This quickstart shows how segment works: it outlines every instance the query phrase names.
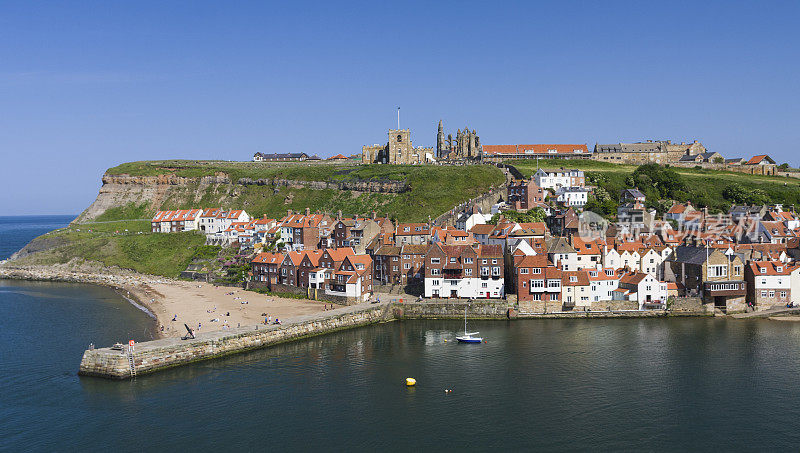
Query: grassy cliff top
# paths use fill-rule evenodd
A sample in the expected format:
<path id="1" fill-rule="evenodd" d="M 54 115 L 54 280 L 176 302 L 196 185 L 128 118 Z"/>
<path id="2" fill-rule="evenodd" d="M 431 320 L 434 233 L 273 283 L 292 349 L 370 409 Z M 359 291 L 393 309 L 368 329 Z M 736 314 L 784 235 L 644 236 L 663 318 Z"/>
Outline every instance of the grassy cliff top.
<path id="1" fill-rule="evenodd" d="M 281 178 L 308 181 L 367 180 L 403 180 L 412 175 L 423 173 L 431 166 L 385 165 L 361 165 L 349 162 L 344 163 L 334 162 L 245 162 L 178 160 L 161 160 L 157 161 L 140 161 L 120 164 L 105 171 L 109 175 L 153 176 L 164 175 L 174 175 L 182 177 L 198 177 L 215 175 L 221 173 L 228 175 L 233 182 L 242 178 L 261 179 Z"/>
<path id="2" fill-rule="evenodd" d="M 673 170 L 685 184 L 688 190 L 677 201 L 690 201 L 696 206 L 706 206 L 713 212 L 726 212 L 731 204 L 741 204 L 746 201 L 725 198 L 725 189 L 731 186 L 737 186 L 747 192 L 763 195 L 767 202 L 784 204 L 787 208 L 791 205 L 800 206 L 800 179 L 781 176 L 767 176 L 725 171 L 671 166 L 668 170 Z M 638 166 L 617 164 L 590 160 L 541 159 L 538 163 L 538 167 L 549 169 L 555 168 L 580 169 L 586 172 L 587 184 L 595 185 L 606 190 L 615 201 L 621 190 L 630 187 L 626 179 L 636 170 Z M 536 172 L 537 166 L 536 160 L 510 160 L 505 162 L 514 165 L 524 176 L 529 176 Z M 645 192 L 649 187 L 638 187 Z"/>
<path id="3" fill-rule="evenodd" d="M 401 221 L 426 221 L 429 216 L 435 218 L 460 203 L 478 196 L 503 183 L 505 178 L 501 170 L 491 165 L 449 166 L 419 165 L 364 165 L 348 163 L 278 163 L 167 160 L 124 163 L 105 172 L 110 175 L 153 176 L 168 174 L 195 178 L 223 173 L 235 184 L 240 178 L 261 179 L 281 178 L 304 181 L 342 181 L 346 180 L 405 181 L 409 190 L 398 194 L 287 187 L 273 188 L 268 186 L 202 187 L 195 183 L 170 188 L 168 195 L 157 204 L 142 200 L 109 208 L 96 220 L 117 220 L 150 217 L 157 209 L 181 209 L 218 206 L 243 209 L 254 216 L 281 217 L 289 209 L 300 211 L 308 208 L 332 213 L 341 210 L 344 215 L 369 215 L 373 210 Z"/>

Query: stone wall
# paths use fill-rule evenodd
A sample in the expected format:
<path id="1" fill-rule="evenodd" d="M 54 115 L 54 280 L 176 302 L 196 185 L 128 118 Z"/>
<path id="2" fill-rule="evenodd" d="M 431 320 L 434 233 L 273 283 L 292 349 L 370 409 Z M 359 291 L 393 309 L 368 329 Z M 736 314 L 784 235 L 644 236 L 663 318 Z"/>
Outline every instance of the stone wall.
<path id="1" fill-rule="evenodd" d="M 404 181 L 384 180 L 364 180 L 326 181 L 313 181 L 293 180 L 277 178 L 273 179 L 259 179 L 255 180 L 248 178 L 242 178 L 237 181 L 237 184 L 246 186 L 251 185 L 296 188 L 308 188 L 316 190 L 322 190 L 326 189 L 381 193 L 401 193 L 409 190 L 408 182 Z"/>
<path id="2" fill-rule="evenodd" d="M 196 339 L 182 340 L 175 338 L 155 340 L 136 345 L 133 356 L 136 375 L 148 373 L 165 368 L 263 347 L 301 338 L 369 324 L 384 322 L 393 319 L 388 303 L 355 307 L 347 307 L 315 315 L 301 317 L 289 324 L 283 325 L 244 327 L 227 330 L 198 334 Z M 84 354 L 78 374 L 116 379 L 126 379 L 132 376 L 126 347 L 122 352 L 108 348 L 87 350 Z"/>
<path id="3" fill-rule="evenodd" d="M 270 284 L 269 282 L 253 281 L 248 281 L 245 289 L 267 289 L 270 291 L 278 293 L 289 293 L 303 296 L 309 299 L 330 302 L 341 305 L 353 305 L 362 302 L 354 298 L 326 294 L 324 290 L 309 288 L 304 288 L 290 285 L 278 284 Z"/>
<path id="4" fill-rule="evenodd" d="M 278 344 L 284 342 L 355 327 L 401 319 L 462 319 L 466 310 L 467 317 L 481 319 L 619 317 L 660 317 L 673 315 L 662 310 L 641 311 L 631 310 L 630 303 L 619 301 L 613 303 L 603 302 L 612 307 L 612 311 L 519 313 L 514 305 L 504 300 L 475 301 L 463 300 L 431 300 L 420 303 L 416 302 L 365 304 L 340 308 L 322 313 L 299 317 L 283 325 L 259 325 L 198 334 L 196 339 L 184 340 L 173 338 L 150 341 L 137 344 L 132 357 L 136 374 L 144 374 L 171 367 Z M 115 379 L 128 379 L 132 376 L 127 347 L 123 351 L 106 348 L 85 350 L 78 374 Z M 698 307 L 699 301 L 687 299 L 673 302 L 679 315 L 702 314 L 691 311 Z"/>
<path id="5" fill-rule="evenodd" d="M 514 307 L 503 300 L 493 300 L 476 303 L 466 300 L 456 300 L 432 299 L 421 303 L 414 302 L 408 303 L 398 303 L 393 305 L 393 314 L 394 318 L 411 319 L 435 319 L 464 318 L 466 308 L 468 318 L 485 318 L 496 319 L 510 316 L 508 311 Z"/>
<path id="6" fill-rule="evenodd" d="M 492 206 L 505 196 L 507 189 L 507 183 L 496 188 L 475 198 L 461 203 L 438 217 L 431 222 L 438 226 L 454 226 L 457 219 L 466 208 L 476 205 L 480 207 L 483 213 L 489 213 Z"/>

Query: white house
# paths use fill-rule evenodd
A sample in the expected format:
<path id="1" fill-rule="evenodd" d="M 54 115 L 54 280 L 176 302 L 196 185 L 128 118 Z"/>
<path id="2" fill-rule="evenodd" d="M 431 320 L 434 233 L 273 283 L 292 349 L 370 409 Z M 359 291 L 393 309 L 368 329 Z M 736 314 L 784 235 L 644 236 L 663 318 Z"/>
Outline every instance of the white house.
<path id="1" fill-rule="evenodd" d="M 588 201 L 588 194 L 591 190 L 581 187 L 559 187 L 555 192 L 558 202 L 566 206 L 578 207 L 582 207 L 586 205 Z"/>
<path id="2" fill-rule="evenodd" d="M 575 169 L 571 170 L 560 169 L 558 170 L 549 170 L 539 169 L 533 176 L 537 185 L 543 189 L 557 189 L 561 187 L 581 187 L 585 186 L 585 180 L 584 171 Z"/>
<path id="3" fill-rule="evenodd" d="M 639 310 L 647 308 L 659 306 L 665 307 L 668 295 L 667 292 L 667 283 L 659 281 L 651 275 L 639 271 L 635 271 L 621 275 L 619 282 L 619 287 L 613 293 L 614 300 L 629 300 L 638 302 Z"/>
<path id="4" fill-rule="evenodd" d="M 613 291 L 618 289 L 620 277 L 616 274 L 614 269 L 608 268 L 592 270 L 587 271 L 590 284 L 590 297 L 592 302 L 607 301 L 613 300 Z"/>

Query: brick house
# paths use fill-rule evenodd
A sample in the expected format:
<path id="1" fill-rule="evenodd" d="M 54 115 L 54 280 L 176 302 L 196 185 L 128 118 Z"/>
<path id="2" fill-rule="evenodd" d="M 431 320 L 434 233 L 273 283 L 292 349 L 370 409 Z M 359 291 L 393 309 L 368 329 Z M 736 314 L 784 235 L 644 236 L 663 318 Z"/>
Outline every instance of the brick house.
<path id="1" fill-rule="evenodd" d="M 284 254 L 280 253 L 265 253 L 267 252 L 257 254 L 251 262 L 252 280 L 260 282 L 268 282 L 270 285 L 279 283 L 280 279 L 280 267 L 284 258 Z"/>
<path id="2" fill-rule="evenodd" d="M 401 247 L 400 255 L 401 277 L 401 284 L 407 284 L 414 281 L 421 281 L 424 277 L 425 257 L 431 246 L 425 245 L 406 244 Z"/>
<path id="3" fill-rule="evenodd" d="M 548 262 L 546 255 L 530 255 L 521 258 L 516 265 L 516 282 L 518 302 L 521 309 L 529 311 L 558 311 L 562 310 L 561 293 L 562 271 Z"/>
<path id="4" fill-rule="evenodd" d="M 425 297 L 432 298 L 503 298 L 505 293 L 503 249 L 496 245 L 450 246 L 438 244 L 434 244 L 426 254 L 424 267 L 425 283 Z"/>
<path id="5" fill-rule="evenodd" d="M 402 281 L 401 273 L 402 274 L 400 259 L 401 253 L 401 247 L 391 245 L 384 245 L 377 249 L 373 254 L 374 278 L 376 284 L 400 284 Z"/>
<path id="6" fill-rule="evenodd" d="M 346 256 L 338 268 L 332 272 L 330 279 L 326 281 L 325 289 L 325 293 L 329 295 L 341 296 L 353 299 L 358 302 L 362 302 L 368 300 L 372 290 L 372 259 L 369 255 L 364 254 L 360 255 L 352 255 Z"/>
<path id="7" fill-rule="evenodd" d="M 507 202 L 515 211 L 526 211 L 534 207 L 541 205 L 545 201 L 547 194 L 541 187 L 537 185 L 535 180 L 532 178 L 529 180 L 515 180 L 508 186 L 507 195 Z"/>

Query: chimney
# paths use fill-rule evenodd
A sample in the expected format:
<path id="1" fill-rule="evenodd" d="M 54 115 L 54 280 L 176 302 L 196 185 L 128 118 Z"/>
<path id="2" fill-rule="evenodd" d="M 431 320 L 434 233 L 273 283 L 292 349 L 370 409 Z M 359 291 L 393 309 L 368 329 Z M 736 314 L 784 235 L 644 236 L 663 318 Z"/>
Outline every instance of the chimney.
<path id="1" fill-rule="evenodd" d="M 339 210 L 337 212 L 337 220 L 340 220 L 342 217 L 342 212 L 343 211 Z"/>
<path id="2" fill-rule="evenodd" d="M 374 221 L 377 217 L 377 213 L 376 211 L 372 211 L 372 218 Z"/>
<path id="3" fill-rule="evenodd" d="M 308 216 L 310 215 L 310 208 L 308 207 L 306 207 L 305 211 L 305 215 Z"/>
<path id="4" fill-rule="evenodd" d="M 287 211 L 287 217 L 290 217 L 292 215 L 292 211 L 293 210 L 289 209 Z"/>

